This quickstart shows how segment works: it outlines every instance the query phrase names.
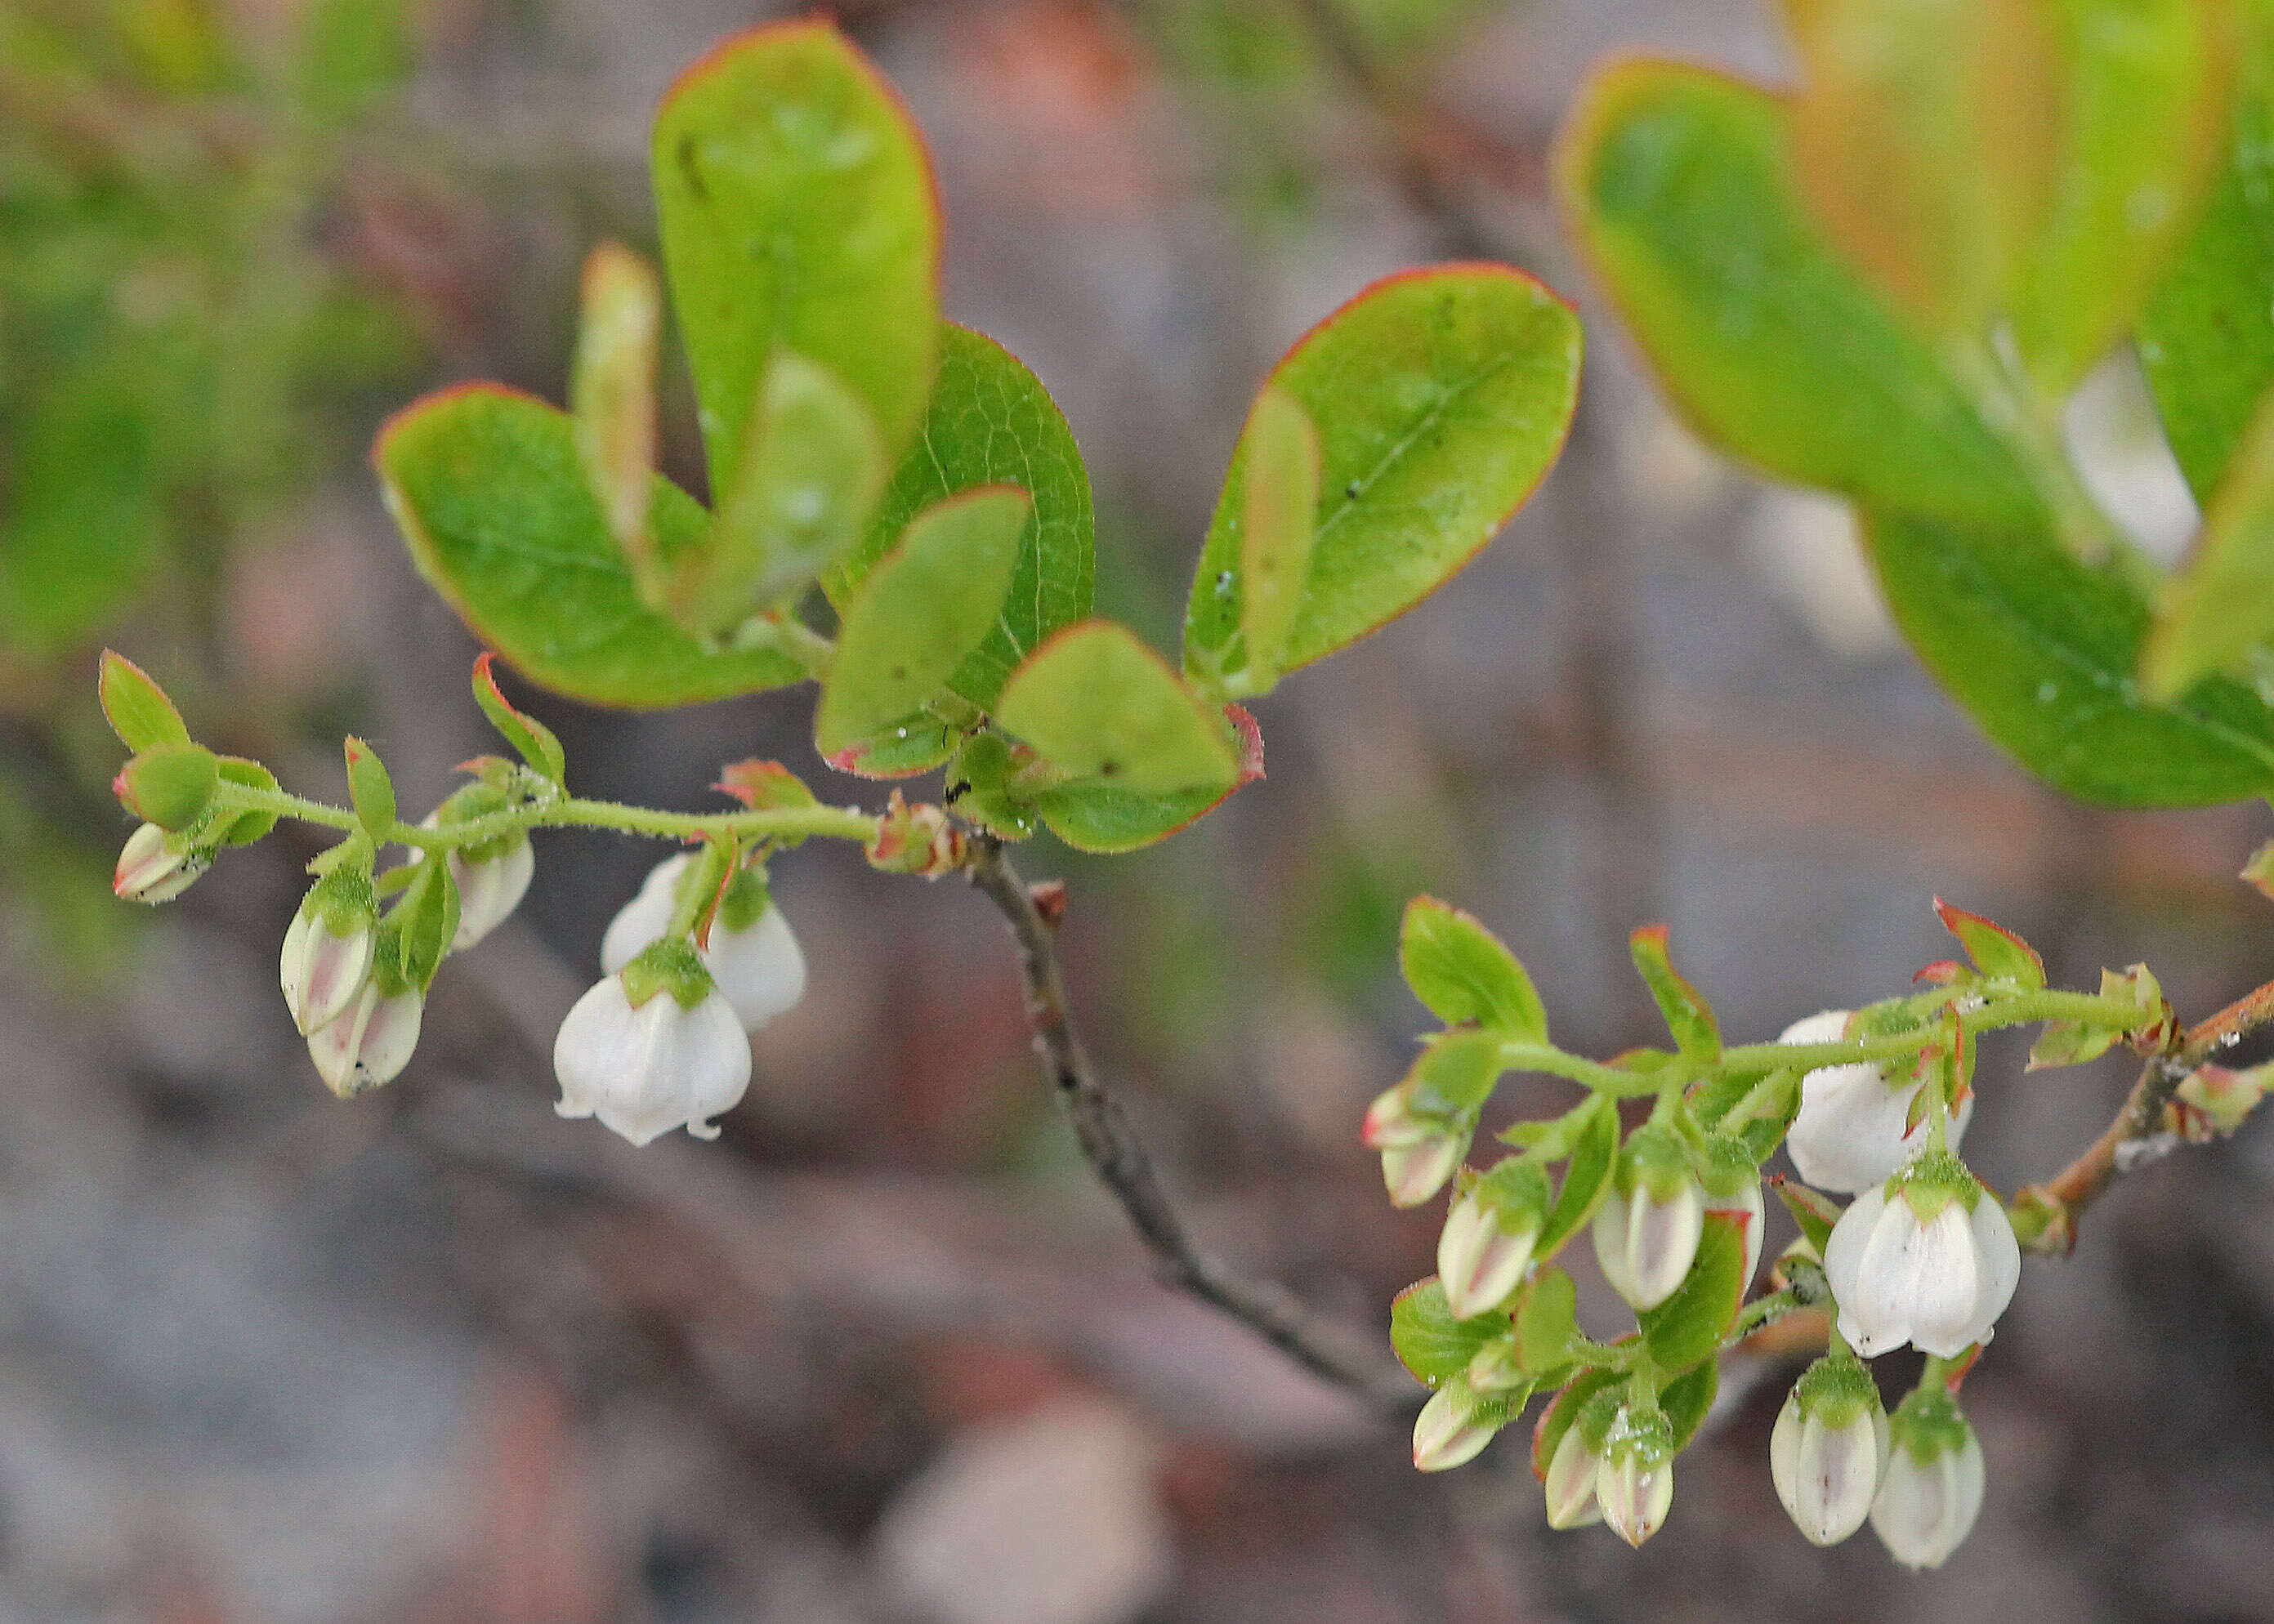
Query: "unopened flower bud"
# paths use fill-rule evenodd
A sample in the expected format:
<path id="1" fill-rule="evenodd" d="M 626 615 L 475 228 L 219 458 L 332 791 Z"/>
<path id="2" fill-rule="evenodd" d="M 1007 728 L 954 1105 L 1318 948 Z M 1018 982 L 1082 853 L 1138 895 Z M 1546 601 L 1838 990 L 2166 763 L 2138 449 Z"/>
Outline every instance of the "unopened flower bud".
<path id="1" fill-rule="evenodd" d="M 393 1080 L 407 1064 L 416 1047 L 423 1017 L 423 995 L 415 988 L 405 985 L 391 994 L 382 994 L 377 975 L 368 978 L 347 1011 L 308 1036 L 310 1054 L 322 1079 L 335 1094 L 345 1100 Z"/>
<path id="2" fill-rule="evenodd" d="M 1543 1478 L 1547 1515 L 1550 1527 L 1561 1530 L 1580 1528 L 1601 1520 L 1603 1513 L 1597 1496 L 1597 1485 L 1603 1462 L 1602 1448 L 1611 1427 L 1621 1412 L 1616 1394 L 1605 1391 L 1590 1399 L 1558 1441 Z"/>
<path id="3" fill-rule="evenodd" d="M 1839 1543 L 1858 1529 L 1870 1513 L 1889 1457 L 1889 1423 L 1868 1369 L 1854 1356 L 1834 1354 L 1816 1361 L 1794 1387 L 1777 1419 L 1770 1443 L 1772 1477 L 1781 1501 L 1804 1537 L 1819 1546 Z"/>
<path id="4" fill-rule="evenodd" d="M 1500 1306 L 1521 1284 L 1551 1199 L 1545 1170 L 1535 1162 L 1511 1156 L 1486 1175 L 1471 1181 L 1449 1209 L 1437 1250 L 1438 1275 L 1452 1314 L 1468 1319 Z"/>
<path id="5" fill-rule="evenodd" d="M 1927 1144 L 1931 1128 L 1928 1120 L 1911 1126 L 1909 1115 L 1924 1079 L 1916 1074 L 1891 1080 L 1883 1063 L 1860 1062 L 1814 1069 L 1803 1077 L 1801 1107 L 1787 1134 L 1786 1146 L 1803 1181 L 1820 1189 L 1841 1194 L 1856 1194 L 1882 1181 Z M 1851 1013 L 1835 1009 L 1802 1019 L 1781 1034 L 1781 1042 L 1806 1045 L 1841 1041 Z M 1946 1130 L 1947 1147 L 1955 1152 L 1970 1117 L 1973 1101 L 1970 1092 L 1951 1113 Z"/>
<path id="6" fill-rule="evenodd" d="M 1473 1128 L 1438 1114 L 1415 1110 L 1410 1088 L 1402 1083 L 1381 1094 L 1369 1107 L 1360 1132 L 1363 1144 L 1381 1154 L 1385 1184 L 1393 1205 L 1401 1208 L 1417 1206 L 1429 1199 L 1458 1170 Z"/>
<path id="7" fill-rule="evenodd" d="M 1417 1417 L 1412 1440 L 1413 1463 L 1418 1470 L 1442 1471 L 1466 1463 L 1482 1451 L 1508 1419 L 1506 1405 L 1473 1392 L 1465 1380 L 1457 1376 L 1435 1391 Z"/>
<path id="8" fill-rule="evenodd" d="M 1756 1274 L 1764 1243 L 1766 1214 L 1759 1169 L 1741 1144 L 1728 1137 L 1716 1136 L 1706 1140 L 1707 1154 L 1700 1174 L 1706 1215 L 1721 1214 L 1743 1222 L 1744 1240 L 1743 1282 L 1749 1285 Z"/>
<path id="9" fill-rule="evenodd" d="M 750 1078 L 751 1053 L 741 1024 L 688 942 L 659 943 L 583 995 L 566 1019 L 555 1040 L 554 1065 L 563 1094 L 556 1112 L 569 1119 L 593 1116 L 635 1145 L 643 1145 L 682 1124 L 694 1138 L 716 1139 L 719 1130 L 709 1120 L 739 1102 Z"/>
<path id="10" fill-rule="evenodd" d="M 1612 1288 L 1638 1312 L 1657 1306 L 1677 1289 L 1694 1261 L 1702 1232 L 1705 1194 L 1680 1136 L 1663 1124 L 1646 1124 L 1631 1133 L 1620 1155 L 1611 1191 L 1594 1219 L 1593 1236 L 1598 1262 Z"/>
<path id="11" fill-rule="evenodd" d="M 476 944 L 510 916 L 528 891 L 534 872 L 533 846 L 525 834 L 518 834 L 501 843 L 493 843 L 476 849 L 453 849 L 447 858 L 459 892 L 460 914 L 451 951 L 463 951 Z"/>
<path id="12" fill-rule="evenodd" d="M 1623 1408 L 1605 1437 L 1595 1494 L 1606 1523 L 1630 1545 L 1638 1547 L 1660 1530 L 1669 1509 L 1673 1491 L 1674 1437 L 1670 1420 L 1661 1410 Z"/>
<path id="13" fill-rule="evenodd" d="M 1985 1468 L 1978 1440 L 1952 1396 L 1938 1386 L 1924 1385 L 1905 1398 L 1889 1424 L 1889 1460 L 1869 1515 L 1872 1527 L 1892 1556 L 1914 1569 L 1939 1567 L 1966 1538 L 1978 1515 L 1984 1492 Z"/>
<path id="14" fill-rule="evenodd" d="M 1946 1153 L 1926 1153 L 1851 1204 L 1834 1227 L 1824 1252 L 1826 1276 L 1839 1308 L 1838 1330 L 1859 1355 L 1868 1358 L 1909 1342 L 1926 1353 L 1950 1358 L 1990 1338 L 1994 1322 L 2010 1301 L 2020 1274 L 2020 1247 L 2006 1211 L 1955 1157 Z"/>
<path id="15" fill-rule="evenodd" d="M 375 915 L 368 863 L 362 866 L 344 862 L 318 882 L 303 902 L 285 937 L 280 961 L 280 984 L 297 1028 L 305 1037 L 330 1023 L 350 1005 L 370 975 L 375 951 Z"/>
<path id="16" fill-rule="evenodd" d="M 114 893 L 123 899 L 154 905 L 169 901 L 180 895 L 212 865 L 213 854 L 209 849 L 193 849 L 154 823 L 144 823 L 125 841 L 114 872 Z"/>
<path id="17" fill-rule="evenodd" d="M 768 897 L 763 877 L 747 868 L 733 877 L 713 920 L 707 944 L 700 950 L 703 960 L 745 1029 L 757 1032 L 801 1000 L 808 980 L 805 960 L 785 918 Z M 697 867 L 695 853 L 670 857 L 652 869 L 636 897 L 617 914 L 604 936 L 600 956 L 604 971 L 613 974 L 667 931 L 678 904 L 680 886 L 689 882 Z"/>

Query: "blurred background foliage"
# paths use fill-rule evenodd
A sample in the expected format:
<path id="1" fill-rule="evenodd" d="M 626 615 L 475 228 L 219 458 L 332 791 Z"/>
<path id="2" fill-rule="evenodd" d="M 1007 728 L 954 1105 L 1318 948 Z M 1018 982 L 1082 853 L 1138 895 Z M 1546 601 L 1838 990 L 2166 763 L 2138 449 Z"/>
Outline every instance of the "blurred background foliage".
<path id="1" fill-rule="evenodd" d="M 0 1619 L 949 1621 L 1015 1624 L 1856 1616 L 2022 1621 L 2265 1618 L 2274 1587 L 2274 1422 L 2263 1372 L 2274 1324 L 2274 1152 L 2254 1132 L 2120 1184 L 2068 1263 L 2033 1267 L 1969 1399 L 1992 1481 L 1982 1527 L 1943 1573 L 1906 1579 L 1868 1542 L 1809 1550 L 1776 1507 L 1765 1447 L 1792 1358 L 1749 1355 L 1657 1540 L 1636 1555 L 1598 1530 L 1550 1538 L 1514 1436 L 1460 1474 L 1418 1479 L 1395 1437 L 1150 1279 L 1034 1078 L 1008 946 L 979 899 L 807 848 L 778 867 L 777 891 L 814 967 L 806 1004 L 759 1037 L 753 1088 L 719 1145 L 627 1148 L 551 1116 L 550 1033 L 593 974 L 599 932 L 659 853 L 600 834 L 548 838 L 523 914 L 441 981 L 418 1059 L 396 1086 L 344 1107 L 320 1088 L 275 993 L 275 951 L 312 848 L 267 842 L 147 917 L 109 898 L 116 759 L 87 680 L 104 641 L 147 665 L 215 744 L 270 760 L 293 788 L 339 797 L 339 733 L 369 737 L 410 806 L 490 741 L 464 688 L 472 644 L 407 566 L 362 460 L 380 417 L 419 389 L 481 375 L 562 397 L 580 259 L 604 235 L 653 252 L 644 139 L 661 88 L 721 34 L 787 9 L 737 1 L 0 0 Z M 1534 969 L 1563 1043 L 1602 1055 L 1657 1035 L 1625 960 L 1626 929 L 1656 918 L 1736 1038 L 1894 991 L 1942 951 L 1935 891 L 2022 929 L 2067 985 L 2144 958 L 2190 1016 L 2263 978 L 2270 916 L 2233 874 L 2268 827 L 2263 808 L 2103 814 L 2044 791 L 1980 739 L 1895 642 L 1842 508 L 1739 475 L 1675 426 L 1567 256 L 1541 185 L 1546 141 L 1590 62 L 1615 46 L 1678 51 L 1769 79 L 1789 76 L 1773 5 L 1726 0 L 846 0 L 841 20 L 900 85 L 934 146 L 947 214 L 946 308 L 1030 362 L 1069 416 L 1098 487 L 1099 607 L 1171 646 L 1193 559 L 1247 400 L 1284 345 L 1375 275 L 1449 255 L 1513 259 L 1587 310 L 1589 387 L 1567 458 L 1505 537 L 1428 604 L 1261 703 L 1270 773 L 1188 835 L 1107 863 L 1038 844 L 1021 862 L 1072 881 L 1065 947 L 1094 1047 L 1212 1243 L 1368 1335 L 1431 1257 L 1433 1222 L 1389 1211 L 1355 1124 L 1423 1023 L 1394 970 L 1398 910 L 1425 889 L 1478 912 Z M 561 735 L 580 791 L 697 808 L 721 761 L 776 756 L 840 801 L 875 797 L 812 758 L 807 700 L 794 692 L 636 719 L 515 691 Z M 2119 1059 L 2040 1079 L 1987 1044 L 1969 1154 L 2000 1189 L 2045 1175 L 2103 1126 L 2130 1080 Z M 2193 509 L 2122 364 L 2071 417 L 2094 486 L 2167 555 Z M 692 486 L 701 464 L 684 376 L 667 380 L 665 467 Z"/>

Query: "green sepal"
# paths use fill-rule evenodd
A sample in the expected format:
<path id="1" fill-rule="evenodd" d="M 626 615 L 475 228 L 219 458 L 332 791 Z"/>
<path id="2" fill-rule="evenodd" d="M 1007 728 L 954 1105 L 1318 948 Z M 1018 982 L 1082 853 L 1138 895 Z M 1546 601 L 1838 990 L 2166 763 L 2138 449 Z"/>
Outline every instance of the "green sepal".
<path id="1" fill-rule="evenodd" d="M 691 940 L 683 936 L 666 935 L 630 960 L 620 974 L 629 1005 L 637 1009 L 659 993 L 668 993 L 682 1009 L 697 1009 L 715 989 L 715 981 Z"/>
<path id="2" fill-rule="evenodd" d="M 1404 978 L 1419 999 L 1448 1026 L 1472 1022 L 1495 1029 L 1507 1037 L 1542 1044 L 1549 1041 L 1544 1006 L 1525 967 L 1489 930 L 1467 912 L 1426 896 L 1414 898 L 1405 910 L 1400 933 L 1400 961 Z"/>

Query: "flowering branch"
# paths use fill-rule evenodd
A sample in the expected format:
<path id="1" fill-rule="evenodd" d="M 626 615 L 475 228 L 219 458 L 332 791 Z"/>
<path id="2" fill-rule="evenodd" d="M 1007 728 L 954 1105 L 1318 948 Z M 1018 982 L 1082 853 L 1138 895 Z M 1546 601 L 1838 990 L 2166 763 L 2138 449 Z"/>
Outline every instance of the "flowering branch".
<path id="1" fill-rule="evenodd" d="M 1316 1325 L 1291 1296 L 1275 1285 L 1244 1278 L 1200 1246 L 1169 1199 L 1154 1163 L 1118 1101 L 1099 1079 L 1080 1041 L 1058 958 L 1054 928 L 993 837 L 982 835 L 972 842 L 966 868 L 972 883 L 997 906 L 1017 940 L 1024 974 L 1027 1012 L 1037 1057 L 1045 1076 L 1068 1110 L 1085 1158 L 1125 1211 L 1165 1282 L 1215 1307 L 1245 1325 L 1312 1373 L 1352 1394 L 1375 1410 L 1401 1419 L 1415 1408 L 1417 1395 L 1404 1376 Z"/>

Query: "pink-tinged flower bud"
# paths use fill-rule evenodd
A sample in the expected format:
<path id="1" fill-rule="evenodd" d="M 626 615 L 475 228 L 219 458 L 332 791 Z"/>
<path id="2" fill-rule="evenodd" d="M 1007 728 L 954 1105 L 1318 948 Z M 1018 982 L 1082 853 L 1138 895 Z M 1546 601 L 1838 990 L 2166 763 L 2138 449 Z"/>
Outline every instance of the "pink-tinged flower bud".
<path id="1" fill-rule="evenodd" d="M 1415 1110 L 1409 1087 L 1400 1083 L 1378 1096 L 1368 1108 L 1360 1133 L 1363 1144 L 1381 1154 L 1385 1184 L 1393 1205 L 1402 1209 L 1427 1202 L 1457 1172 L 1468 1148 L 1472 1128 L 1440 1115 Z"/>
<path id="2" fill-rule="evenodd" d="M 1855 1532 L 1869 1515 L 1887 1464 L 1890 1425 L 1868 1369 L 1853 1356 L 1832 1355 L 1817 1361 L 1795 1386 L 1773 1428 L 1769 1449 L 1773 1480 L 1781 1503 L 1805 1538 L 1819 1547 L 1838 1543 Z"/>
<path id="3" fill-rule="evenodd" d="M 1475 1394 L 1462 1377 L 1450 1379 L 1430 1397 L 1417 1417 L 1412 1438 L 1413 1464 L 1418 1470 L 1431 1472 L 1450 1470 L 1474 1459 L 1499 1432 L 1508 1418 L 1506 1404 Z"/>
<path id="4" fill-rule="evenodd" d="M 347 1011 L 308 1036 L 309 1051 L 320 1077 L 335 1095 L 345 1100 L 391 1081 L 405 1067 L 416 1047 L 423 1017 L 423 996 L 415 989 L 407 987 L 390 996 L 381 995 L 376 976 L 367 980 Z"/>
<path id="5" fill-rule="evenodd" d="M 1950 1358 L 1990 1338 L 1993 1324 L 2010 1301 L 2021 1271 L 2018 1242 L 2005 1209 L 1952 1154 L 1929 1152 L 1909 1163 L 1884 1184 L 1856 1198 L 1836 1223 L 1824 1252 L 1826 1277 L 1839 1308 L 1839 1331 L 1859 1356 L 1871 1357 L 1908 1342 L 1930 1354 Z"/>
<path id="6" fill-rule="evenodd" d="M 701 951 L 703 960 L 746 1030 L 758 1031 L 801 1001 L 808 979 L 803 955 L 785 918 L 767 896 L 762 878 L 747 869 L 734 877 L 712 923 L 708 944 Z M 667 932 L 679 898 L 679 889 L 695 867 L 695 853 L 681 853 L 656 866 L 633 899 L 618 913 L 604 936 L 600 958 L 604 971 L 612 974 Z"/>
<path id="7" fill-rule="evenodd" d="M 1599 1264 L 1612 1288 L 1638 1312 L 1654 1307 L 1672 1295 L 1690 1271 L 1701 1237 L 1705 1196 L 1685 1147 L 1671 1128 L 1648 1124 L 1634 1131 L 1622 1151 L 1610 1192 L 1594 1218 L 1593 1237 Z"/>
<path id="8" fill-rule="evenodd" d="M 212 865 L 212 851 L 177 848 L 166 831 L 154 823 L 144 823 L 125 841 L 114 872 L 114 893 L 123 899 L 154 905 L 171 900 L 182 893 Z"/>
<path id="9" fill-rule="evenodd" d="M 625 972 L 610 975 L 581 997 L 564 1021 L 556 1039 L 553 1062 L 563 1094 L 555 1109 L 565 1118 L 593 1117 L 636 1146 L 681 1125 L 695 1138 L 715 1139 L 719 1131 L 710 1120 L 739 1102 L 748 1085 L 752 1063 L 747 1038 L 731 1007 L 688 951 L 689 966 L 703 980 L 692 1003 L 682 999 L 680 987 L 658 987 L 635 1005 L 626 979 L 659 952 L 687 944 L 666 943 L 643 954 Z"/>
<path id="10" fill-rule="evenodd" d="M 1705 1214 L 1728 1216 L 1743 1221 L 1745 1246 L 1743 1281 L 1749 1286 L 1756 1274 L 1764 1243 L 1766 1212 L 1758 1167 L 1738 1141 L 1718 1135 L 1707 1140 L 1707 1155 L 1701 1177 Z"/>
<path id="11" fill-rule="evenodd" d="M 358 874 L 343 867 L 321 879 L 303 903 L 286 935 L 280 960 L 280 984 L 297 1029 L 305 1036 L 321 1029 L 347 1010 L 363 988 L 373 968 L 376 943 L 368 870 Z"/>
<path id="12" fill-rule="evenodd" d="M 1595 1491 L 1603 1457 L 1587 1436 L 1583 1417 L 1566 1431 L 1551 1457 L 1544 1482 L 1547 1517 L 1551 1528 L 1562 1530 L 1585 1526 L 1601 1520 L 1603 1515 Z"/>
<path id="13" fill-rule="evenodd" d="M 451 947 L 453 951 L 463 951 L 476 944 L 509 917 L 525 896 L 533 876 L 534 848 L 526 835 L 516 835 L 501 852 L 485 846 L 477 858 L 463 848 L 450 851 L 447 860 L 459 891 L 459 920 Z"/>
<path id="14" fill-rule="evenodd" d="M 1622 1409 L 1605 1438 L 1595 1492 L 1605 1522 L 1631 1546 L 1638 1547 L 1658 1531 L 1668 1512 L 1673 1492 L 1674 1442 L 1671 1423 L 1662 1411 Z"/>
<path id="15" fill-rule="evenodd" d="M 1803 1181 L 1820 1189 L 1841 1194 L 1856 1194 L 1882 1181 L 1927 1144 L 1931 1127 L 1927 1120 L 1909 1126 L 1911 1107 L 1924 1081 L 1916 1076 L 1890 1081 L 1881 1063 L 1855 1063 L 1813 1069 L 1803 1078 L 1801 1104 L 1785 1142 Z M 1837 1042 L 1844 1037 L 1850 1011 L 1829 1011 L 1798 1020 L 1781 1034 L 1780 1042 L 1805 1045 Z M 1949 1149 L 1957 1150 L 1973 1108 L 1970 1092 L 1951 1114 L 1946 1132 Z"/>
<path id="16" fill-rule="evenodd" d="M 1536 1162 L 1512 1156 L 1485 1176 L 1471 1180 L 1449 1209 L 1437 1250 L 1438 1275 L 1452 1314 L 1467 1319 L 1500 1306 L 1521 1284 L 1551 1199 L 1545 1170 Z"/>
<path id="17" fill-rule="evenodd" d="M 1978 1515 L 1984 1492 L 1985 1468 L 1980 1444 L 1953 1397 L 1939 1387 L 1921 1387 L 1905 1399 L 1890 1423 L 1889 1463 L 1869 1514 L 1871 1525 L 1893 1557 L 1913 1569 L 1939 1567 L 1966 1538 Z"/>

